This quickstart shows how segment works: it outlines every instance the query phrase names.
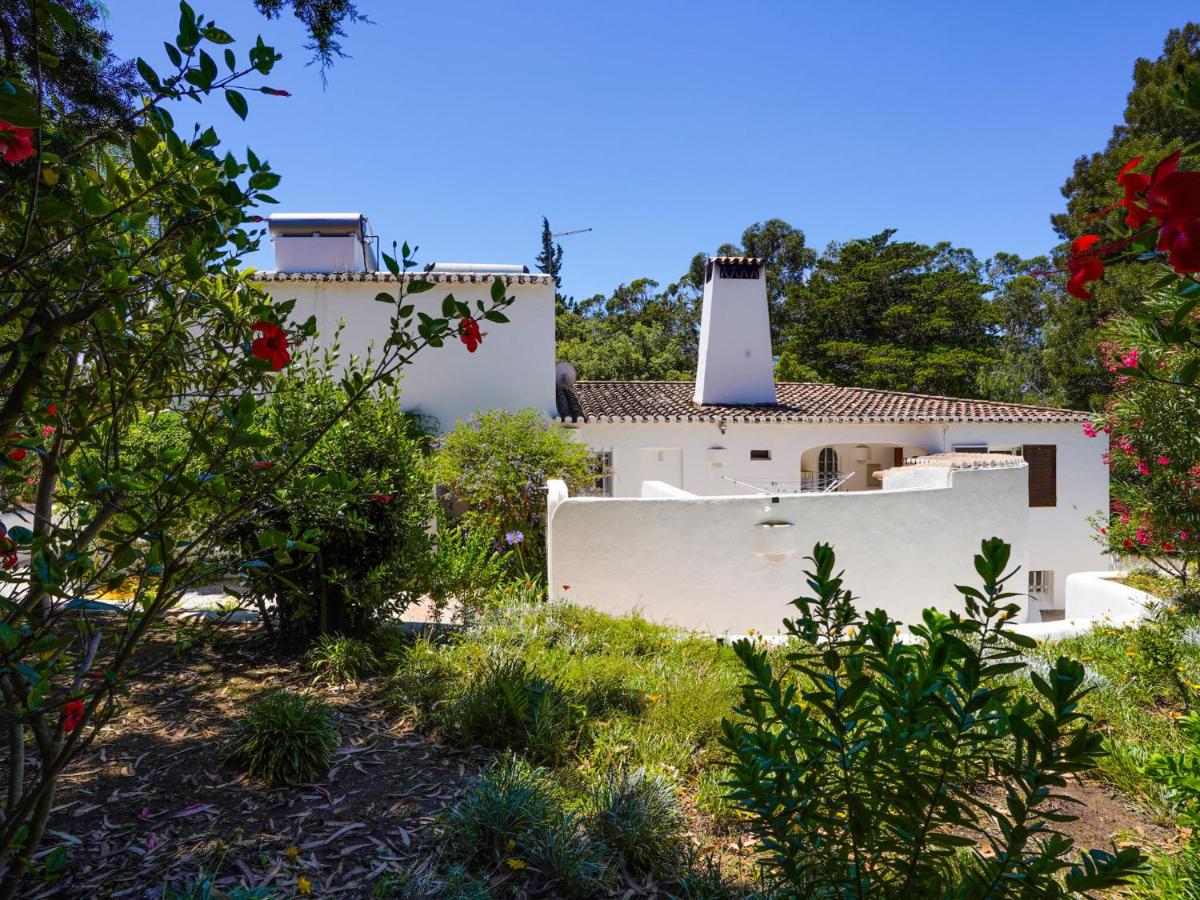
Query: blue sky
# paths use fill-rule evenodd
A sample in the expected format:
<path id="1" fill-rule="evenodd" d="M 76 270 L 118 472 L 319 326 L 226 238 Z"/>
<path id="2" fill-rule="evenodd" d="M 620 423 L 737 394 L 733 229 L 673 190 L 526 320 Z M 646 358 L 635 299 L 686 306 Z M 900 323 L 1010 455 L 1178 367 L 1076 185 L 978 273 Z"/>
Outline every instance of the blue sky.
<path id="1" fill-rule="evenodd" d="M 193 3 L 247 45 L 258 32 L 286 56 L 268 81 L 293 93 L 291 99 L 251 95 L 251 116 L 242 124 L 218 97 L 203 112 L 235 153 L 249 145 L 285 177 L 275 193 L 285 211 L 363 211 L 384 238 L 419 243 L 421 260 L 534 263 L 544 213 L 557 231 L 591 227 L 593 232 L 565 238 L 564 291 L 581 298 L 646 275 L 666 284 L 683 273 L 693 253 L 733 240 L 751 223 L 776 216 L 802 228 L 815 248 L 895 226 L 903 238 L 971 247 L 983 258 L 1001 249 L 1033 256 L 1055 243 L 1047 215 L 1062 203 L 1058 190 L 1076 156 L 1101 147 L 1122 113 L 1135 57 L 1157 55 L 1166 32 L 1196 14 L 1195 3 L 1063 2 L 738 2 L 410 2 L 357 0 L 375 24 L 351 26 L 344 42 L 351 57 L 335 64 L 324 91 L 294 19 L 266 22 L 247 0 Z M 115 52 L 166 67 L 161 42 L 176 35 L 177 6 L 169 0 L 108 0 Z M 178 125 L 196 117 L 192 104 L 175 111 Z M 253 262 L 270 269 L 269 245 Z"/>

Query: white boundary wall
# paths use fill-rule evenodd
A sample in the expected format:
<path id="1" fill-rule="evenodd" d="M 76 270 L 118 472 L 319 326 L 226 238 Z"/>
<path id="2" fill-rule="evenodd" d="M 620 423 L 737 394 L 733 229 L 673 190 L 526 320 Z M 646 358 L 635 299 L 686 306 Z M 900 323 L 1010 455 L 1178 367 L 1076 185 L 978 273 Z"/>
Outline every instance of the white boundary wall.
<path id="1" fill-rule="evenodd" d="M 807 591 L 803 572 L 812 565 L 805 560 L 817 542 L 831 542 L 846 576 L 846 585 L 860 600 L 860 610 L 882 607 L 902 622 L 918 621 L 922 608 L 962 609 L 956 584 L 978 585 L 972 561 L 983 539 L 997 535 L 1013 545 L 1011 566 L 1021 566 L 1012 588 L 1023 595 L 1030 542 L 1026 466 L 987 470 L 940 469 L 943 486 L 864 492 L 780 496 L 777 502 L 766 496 L 668 497 L 652 483 L 647 485 L 648 498 L 566 498 L 561 483 L 550 482 L 548 532 L 550 594 L 619 615 L 637 610 L 652 620 L 713 633 L 743 634 L 753 629 L 768 635 L 782 631 L 782 619 L 795 613 L 788 601 Z M 765 523 L 786 523 L 791 527 L 759 527 Z"/>
<path id="2" fill-rule="evenodd" d="M 1054 444 L 1057 448 L 1057 506 L 1029 509 L 1030 546 L 1029 569 L 1054 571 L 1054 608 L 1063 609 L 1068 573 L 1109 568 L 1109 562 L 1087 518 L 1109 508 L 1109 471 L 1102 458 L 1109 445 L 1103 434 L 1093 440 L 1084 435 L 1079 424 L 1005 423 L 727 423 L 724 434 L 715 422 L 636 422 L 567 424 L 592 448 L 613 451 L 613 492 L 616 497 L 638 497 L 642 492 L 642 481 L 661 475 L 643 472 L 643 448 L 680 448 L 680 473 L 674 485 L 699 496 L 744 495 L 748 490 L 722 476 L 754 483 L 776 478 L 797 479 L 805 468 L 801 458 L 810 459 L 821 446 L 837 446 L 844 471 L 857 471 L 845 489 L 858 492 L 871 486 L 865 475 L 866 462 L 892 466 L 892 446 L 902 446 L 905 457 L 952 450 L 956 445 L 973 444 L 993 445 Z M 866 444 L 870 455 L 866 461 L 856 461 L 844 450 Z M 769 461 L 750 460 L 750 450 L 769 450 Z M 891 526 L 904 531 L 916 520 L 896 519 Z"/>

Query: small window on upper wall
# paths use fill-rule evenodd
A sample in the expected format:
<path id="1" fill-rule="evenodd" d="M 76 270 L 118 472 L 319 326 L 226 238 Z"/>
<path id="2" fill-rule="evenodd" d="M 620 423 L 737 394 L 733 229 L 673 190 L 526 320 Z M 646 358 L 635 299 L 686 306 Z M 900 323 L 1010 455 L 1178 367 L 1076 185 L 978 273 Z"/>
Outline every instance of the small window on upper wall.
<path id="1" fill-rule="evenodd" d="M 771 460 L 771 450 L 750 450 L 750 458 L 752 461 L 757 460 Z"/>

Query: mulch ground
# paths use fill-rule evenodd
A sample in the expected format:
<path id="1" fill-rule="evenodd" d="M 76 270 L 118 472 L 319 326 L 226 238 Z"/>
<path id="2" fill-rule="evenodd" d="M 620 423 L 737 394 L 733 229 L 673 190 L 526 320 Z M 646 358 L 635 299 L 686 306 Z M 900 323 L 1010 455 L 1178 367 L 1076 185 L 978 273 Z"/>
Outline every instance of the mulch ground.
<path id="1" fill-rule="evenodd" d="M 270 789 L 222 766 L 220 750 L 230 724 L 248 697 L 273 685 L 308 691 L 311 680 L 294 659 L 275 659 L 255 633 L 234 629 L 222 642 L 164 666 L 154 679 L 135 687 L 122 714 L 107 725 L 88 752 L 65 773 L 40 856 L 62 845 L 68 850 L 72 871 L 57 883 L 28 891 L 27 897 L 164 897 L 169 889 L 189 896 L 206 877 L 218 891 L 267 889 L 279 896 L 295 895 L 298 877 L 305 876 L 317 896 L 370 896 L 372 884 L 431 860 L 425 829 L 457 795 L 465 779 L 479 770 L 481 756 L 432 743 L 389 717 L 366 688 L 319 689 L 339 713 L 341 744 L 327 778 L 310 785 Z"/>

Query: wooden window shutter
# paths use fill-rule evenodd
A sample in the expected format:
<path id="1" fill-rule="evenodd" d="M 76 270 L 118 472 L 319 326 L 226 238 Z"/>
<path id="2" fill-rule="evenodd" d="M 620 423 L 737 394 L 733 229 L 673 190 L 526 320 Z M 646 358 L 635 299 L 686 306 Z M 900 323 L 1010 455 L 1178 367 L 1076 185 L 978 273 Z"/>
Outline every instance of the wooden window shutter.
<path id="1" fill-rule="evenodd" d="M 904 456 L 902 447 L 894 447 L 893 452 L 893 467 L 902 467 L 904 464 Z"/>
<path id="2" fill-rule="evenodd" d="M 1053 507 L 1057 506 L 1056 481 L 1056 445 L 1024 445 L 1022 454 L 1029 467 L 1029 507 Z"/>

